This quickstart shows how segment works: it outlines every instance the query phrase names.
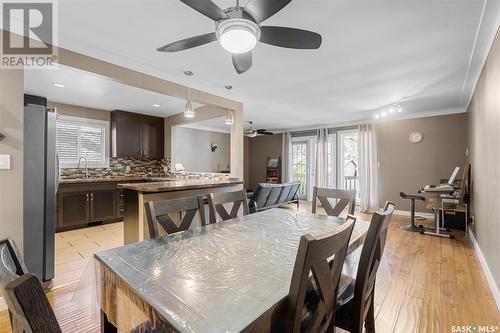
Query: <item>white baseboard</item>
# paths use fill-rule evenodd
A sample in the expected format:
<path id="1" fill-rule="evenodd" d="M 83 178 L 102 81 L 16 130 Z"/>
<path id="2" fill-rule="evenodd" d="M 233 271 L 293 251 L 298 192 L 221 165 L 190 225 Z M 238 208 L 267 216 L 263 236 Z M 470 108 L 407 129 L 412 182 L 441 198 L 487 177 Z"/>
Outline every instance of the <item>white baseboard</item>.
<path id="1" fill-rule="evenodd" d="M 423 218 L 434 220 L 434 214 L 432 213 L 419 212 L 415 212 L 415 215 L 418 216 L 425 217 Z M 394 210 L 394 214 L 396 215 L 405 216 L 410 216 L 410 211 L 400 210 Z"/>
<path id="2" fill-rule="evenodd" d="M 468 233 L 471 240 L 475 249 L 480 262 L 483 269 L 488 283 L 494 298 L 497 305 L 498 310 L 500 311 L 500 292 L 487 263 L 479 246 L 471 229 L 470 228 Z"/>

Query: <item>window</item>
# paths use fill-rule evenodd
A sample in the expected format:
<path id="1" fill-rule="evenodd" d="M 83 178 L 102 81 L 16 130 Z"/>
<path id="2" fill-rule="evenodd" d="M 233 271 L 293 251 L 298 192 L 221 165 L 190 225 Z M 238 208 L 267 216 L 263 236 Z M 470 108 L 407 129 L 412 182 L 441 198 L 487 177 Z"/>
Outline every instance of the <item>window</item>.
<path id="1" fill-rule="evenodd" d="M 343 131 L 339 132 L 339 162 L 338 170 L 339 174 L 339 187 L 343 189 L 352 190 L 352 189 L 357 190 L 357 199 L 359 202 L 359 185 L 358 168 L 359 164 L 358 151 L 358 134 L 357 130 L 350 130 L 348 131 Z"/>
<path id="2" fill-rule="evenodd" d="M 303 142 L 292 142 L 292 181 L 298 181 L 301 183 L 298 194 L 300 198 L 304 198 L 307 196 L 306 189 L 307 189 L 306 184 L 308 164 L 307 151 L 308 146 L 307 141 Z"/>
<path id="3" fill-rule="evenodd" d="M 337 174 L 336 169 L 337 171 L 336 158 L 337 154 L 336 152 L 337 148 L 336 141 L 336 134 L 328 134 L 327 161 L 327 181 L 328 187 L 332 188 L 336 188 L 336 184 L 337 184 L 336 180 Z"/>
<path id="4" fill-rule="evenodd" d="M 62 168 L 67 168 L 76 167 L 80 158 L 85 156 L 89 167 L 109 167 L 108 156 L 108 144 L 107 139 L 109 131 L 109 122 L 105 121 L 82 118 L 63 116 L 59 116 L 56 123 L 56 142 L 59 161 Z"/>
<path id="5" fill-rule="evenodd" d="M 312 200 L 312 193 L 315 180 L 316 150 L 316 137 L 300 137 L 296 138 L 292 138 L 292 180 L 301 182 L 298 194 L 300 199 L 307 200 Z"/>

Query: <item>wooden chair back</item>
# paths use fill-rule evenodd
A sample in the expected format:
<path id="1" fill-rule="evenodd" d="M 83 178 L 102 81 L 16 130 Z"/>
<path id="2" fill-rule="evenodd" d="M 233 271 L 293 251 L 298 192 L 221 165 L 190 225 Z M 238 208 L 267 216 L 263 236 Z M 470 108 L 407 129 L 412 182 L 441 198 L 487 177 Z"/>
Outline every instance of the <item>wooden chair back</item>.
<path id="1" fill-rule="evenodd" d="M 243 188 L 243 190 L 231 192 L 211 193 L 207 196 L 209 208 L 210 223 L 217 223 L 217 216 L 218 214 L 223 221 L 231 219 L 236 218 L 241 206 L 243 210 L 243 215 L 249 215 L 249 209 L 247 195 L 246 191 Z M 229 203 L 233 203 L 229 213 L 224 206 L 224 204 L 231 204 Z"/>
<path id="2" fill-rule="evenodd" d="M 10 239 L 5 239 L 0 241 L 0 284 L 4 298 L 9 310 L 9 315 L 13 333 L 62 332 L 41 284 L 36 276 L 28 272 L 24 263 L 14 242 Z"/>
<path id="3" fill-rule="evenodd" d="M 206 225 L 205 218 L 203 195 L 198 195 L 194 197 L 182 198 L 158 201 L 152 201 L 145 203 L 146 214 L 150 238 L 156 238 L 160 236 L 158 225 L 159 224 L 167 234 L 171 234 L 189 229 L 197 213 L 198 213 L 202 227 Z M 179 222 L 177 223 L 170 217 L 174 214 L 179 214 Z"/>
<path id="4" fill-rule="evenodd" d="M 343 265 L 356 218 L 349 215 L 347 219 L 340 230 L 315 237 L 308 234 L 301 237 L 292 277 L 288 300 L 288 313 L 285 324 L 285 332 L 333 332 L 335 321 L 335 312 L 336 298 Z M 315 300 L 314 304 L 308 301 L 312 293 Z M 308 310 L 309 316 L 304 320 L 304 309 Z"/>
<path id="5" fill-rule="evenodd" d="M 312 213 L 316 213 L 318 199 L 328 216 L 339 216 L 346 207 L 349 206 L 348 213 L 349 214 L 353 215 L 355 210 L 356 190 L 347 190 L 324 188 L 314 186 L 313 190 L 313 194 Z M 332 205 L 329 199 L 336 199 L 337 201 L 334 207 Z"/>
<path id="6" fill-rule="evenodd" d="M 352 327 L 361 327 L 364 321 L 368 311 L 373 302 L 376 276 L 381 259 L 384 251 L 389 223 L 394 211 L 394 203 L 390 202 L 386 202 L 383 212 L 375 212 L 372 217 L 371 221 L 363 246 L 358 266 L 354 288 L 353 303 L 354 304 L 352 317 L 354 322 Z"/>

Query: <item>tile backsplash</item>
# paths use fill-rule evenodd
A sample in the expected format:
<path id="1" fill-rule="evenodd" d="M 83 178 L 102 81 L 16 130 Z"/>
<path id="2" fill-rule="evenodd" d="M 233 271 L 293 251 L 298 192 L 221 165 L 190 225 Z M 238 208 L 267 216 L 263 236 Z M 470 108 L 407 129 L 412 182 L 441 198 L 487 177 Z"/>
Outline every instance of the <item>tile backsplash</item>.
<path id="1" fill-rule="evenodd" d="M 115 176 L 155 176 L 164 175 L 170 171 L 170 158 L 160 159 L 146 159 L 124 158 L 110 158 L 109 168 L 88 168 L 89 177 L 93 178 Z M 84 168 L 76 169 L 78 168 L 63 168 L 61 171 L 61 179 L 79 177 L 84 175 Z"/>

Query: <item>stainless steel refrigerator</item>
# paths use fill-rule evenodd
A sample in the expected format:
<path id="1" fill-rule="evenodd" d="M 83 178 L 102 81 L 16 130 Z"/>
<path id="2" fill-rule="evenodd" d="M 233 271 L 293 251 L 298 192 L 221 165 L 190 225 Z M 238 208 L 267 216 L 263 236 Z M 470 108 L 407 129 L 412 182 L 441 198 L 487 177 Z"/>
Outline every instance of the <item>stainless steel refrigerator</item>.
<path id="1" fill-rule="evenodd" d="M 59 175 L 59 168 L 56 150 L 56 113 L 54 109 L 36 105 L 30 105 L 24 107 L 24 136 L 23 149 L 24 161 L 23 196 L 24 224 L 23 237 L 24 259 L 29 271 L 38 276 L 41 281 L 50 283 L 54 276 L 54 267 L 55 255 L 54 250 L 56 207 L 56 197 Z"/>

